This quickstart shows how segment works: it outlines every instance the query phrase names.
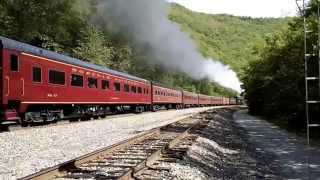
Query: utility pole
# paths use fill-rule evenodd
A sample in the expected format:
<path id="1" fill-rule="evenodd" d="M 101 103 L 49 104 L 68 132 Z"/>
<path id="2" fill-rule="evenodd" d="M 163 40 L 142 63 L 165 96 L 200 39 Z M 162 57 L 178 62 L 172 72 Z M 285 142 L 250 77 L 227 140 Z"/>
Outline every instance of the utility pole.
<path id="1" fill-rule="evenodd" d="M 316 0 L 317 6 L 316 22 L 318 27 L 317 32 L 313 32 L 311 28 L 309 28 L 310 24 L 307 18 L 308 14 L 307 15 L 310 3 L 305 0 L 296 0 L 297 5 L 299 9 L 301 16 L 303 16 L 304 36 L 304 51 L 305 73 L 305 102 L 306 120 L 308 151 L 307 163 L 308 167 L 308 176 L 310 180 L 310 152 L 311 146 L 310 137 L 311 131 L 317 128 L 320 128 L 320 120 L 319 122 L 320 114 L 320 0 Z M 317 33 L 317 39 L 312 38 L 312 34 Z"/>
<path id="2" fill-rule="evenodd" d="M 300 13 L 303 17 L 304 31 L 304 51 L 305 73 L 305 95 L 306 115 L 307 133 L 308 145 L 310 145 L 310 130 L 320 126 L 319 118 L 320 96 L 320 4 L 319 0 L 317 2 L 317 21 L 318 25 L 317 36 L 317 43 L 312 42 L 312 36 L 311 38 L 312 30 L 308 26 L 307 15 L 306 13 L 309 8 L 306 0 L 298 0 L 296 1 L 300 11 Z M 315 88 L 318 88 L 318 91 L 314 91 Z"/>

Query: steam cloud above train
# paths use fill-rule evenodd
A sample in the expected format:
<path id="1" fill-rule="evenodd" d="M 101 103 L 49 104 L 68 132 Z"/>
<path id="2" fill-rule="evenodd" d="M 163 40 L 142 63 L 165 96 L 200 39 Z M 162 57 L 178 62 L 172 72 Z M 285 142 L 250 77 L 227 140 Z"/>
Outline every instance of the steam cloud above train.
<path id="1" fill-rule="evenodd" d="M 155 62 L 173 70 L 178 70 L 183 72 L 195 79 L 202 79 L 207 78 L 220 84 L 226 87 L 231 88 L 239 92 L 241 91 L 240 82 L 235 72 L 226 66 L 219 62 L 211 59 L 205 59 L 198 53 L 196 45 L 193 43 L 188 34 L 182 32 L 179 25 L 173 22 L 168 19 L 169 3 L 163 0 L 134 0 L 130 1 L 124 0 L 110 0 L 106 1 L 100 1 L 97 6 L 98 12 L 94 20 L 112 31 L 118 31 L 132 36 L 136 43 L 136 44 L 147 48 L 148 53 L 152 54 L 155 58 L 153 58 Z"/>

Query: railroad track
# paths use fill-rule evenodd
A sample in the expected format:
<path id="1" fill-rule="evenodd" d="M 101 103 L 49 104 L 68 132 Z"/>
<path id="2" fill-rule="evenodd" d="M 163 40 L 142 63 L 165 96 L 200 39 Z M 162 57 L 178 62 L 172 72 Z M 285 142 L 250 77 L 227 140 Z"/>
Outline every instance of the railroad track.
<path id="1" fill-rule="evenodd" d="M 181 158 L 188 148 L 196 138 L 195 132 L 205 127 L 208 122 L 201 114 L 194 118 L 189 118 L 158 128 L 154 129 L 132 138 L 119 143 L 83 156 L 36 173 L 22 178 L 23 180 L 32 179 L 38 180 L 49 179 L 55 179 L 59 180 L 66 179 L 153 179 L 156 177 L 155 172 L 165 171 L 167 170 L 158 165 L 165 161 L 170 161 Z"/>

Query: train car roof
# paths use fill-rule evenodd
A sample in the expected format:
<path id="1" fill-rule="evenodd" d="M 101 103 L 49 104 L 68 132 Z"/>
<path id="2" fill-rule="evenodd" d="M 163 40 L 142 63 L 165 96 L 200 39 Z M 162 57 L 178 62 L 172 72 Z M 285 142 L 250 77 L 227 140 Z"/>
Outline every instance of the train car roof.
<path id="1" fill-rule="evenodd" d="M 168 86 L 155 81 L 152 81 L 152 84 L 159 87 L 173 90 L 178 91 L 182 91 L 182 90 L 177 88 L 173 88 Z"/>
<path id="2" fill-rule="evenodd" d="M 191 95 L 191 94 L 195 96 L 198 96 L 198 94 L 196 93 L 184 90 L 183 89 L 183 93 L 187 93 L 187 94 Z"/>
<path id="3" fill-rule="evenodd" d="M 74 58 L 41 48 L 37 47 L 24 43 L 20 42 L 0 36 L 0 48 L 2 43 L 2 48 L 14 50 L 38 56 L 43 57 L 57 61 L 81 67 L 86 68 L 104 73 L 106 73 L 137 81 L 144 82 L 149 82 L 148 80 L 144 79 L 121 72 L 117 71 L 104 67 L 93 64 Z"/>

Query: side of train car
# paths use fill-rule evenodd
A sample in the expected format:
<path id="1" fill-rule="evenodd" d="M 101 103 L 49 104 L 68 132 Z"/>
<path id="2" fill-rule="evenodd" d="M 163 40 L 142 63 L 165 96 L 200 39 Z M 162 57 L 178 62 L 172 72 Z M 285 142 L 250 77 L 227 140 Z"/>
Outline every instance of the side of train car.
<path id="1" fill-rule="evenodd" d="M 141 112 L 151 110 L 155 111 L 162 107 L 171 108 L 180 108 L 200 106 L 219 105 L 227 105 L 235 103 L 237 101 L 224 97 L 212 97 L 174 89 L 134 76 L 92 64 L 60 54 L 9 39 L 0 36 L 0 79 L 1 77 L 0 89 L 1 123 L 18 122 L 22 124 L 32 122 L 55 121 L 65 117 L 84 116 L 95 116 L 104 115 L 109 112 L 124 109 L 129 109 L 136 112 Z"/>

